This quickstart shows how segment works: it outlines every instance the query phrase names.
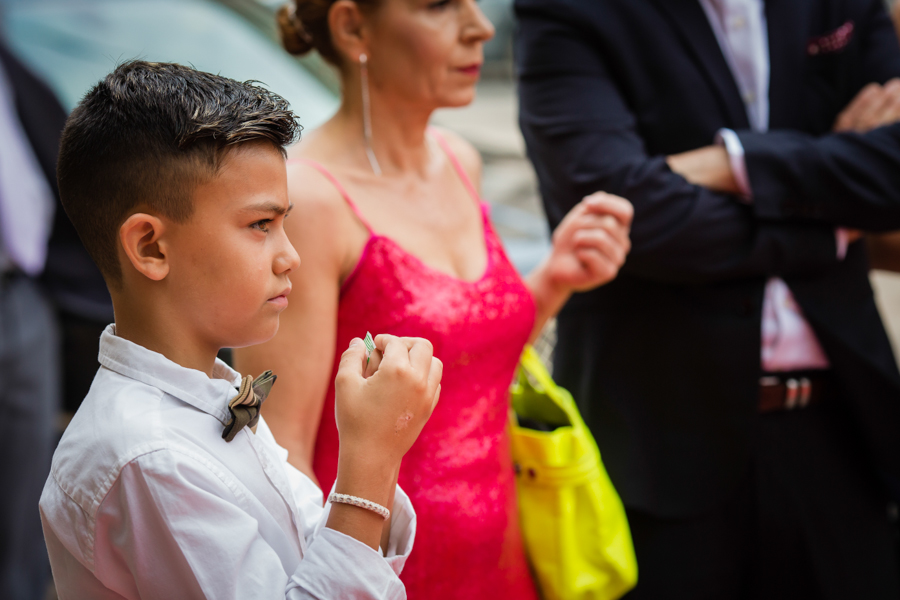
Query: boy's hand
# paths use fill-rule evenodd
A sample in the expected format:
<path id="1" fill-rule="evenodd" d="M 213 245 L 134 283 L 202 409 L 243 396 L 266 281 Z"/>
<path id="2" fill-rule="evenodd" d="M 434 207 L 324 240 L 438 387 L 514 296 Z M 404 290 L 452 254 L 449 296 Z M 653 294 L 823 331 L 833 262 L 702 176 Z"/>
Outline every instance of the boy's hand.
<path id="1" fill-rule="evenodd" d="M 374 468 L 382 467 L 395 468 L 417 437 L 430 416 L 439 398 L 443 363 L 434 357 L 431 343 L 421 338 L 400 338 L 385 334 L 375 337 L 376 350 L 372 352 L 367 369 L 365 347 L 360 339 L 354 339 L 342 357 L 336 380 L 336 417 L 340 440 L 340 463 L 364 461 Z"/>

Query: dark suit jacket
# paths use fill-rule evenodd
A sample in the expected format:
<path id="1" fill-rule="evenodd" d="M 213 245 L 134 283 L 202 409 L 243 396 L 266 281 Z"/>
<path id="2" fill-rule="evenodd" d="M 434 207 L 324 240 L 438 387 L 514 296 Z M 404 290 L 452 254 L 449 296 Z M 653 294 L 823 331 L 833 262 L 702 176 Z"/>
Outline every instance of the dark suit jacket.
<path id="1" fill-rule="evenodd" d="M 56 172 L 59 141 L 67 116 L 65 111 L 51 90 L 28 70 L 10 51 L 0 38 L 0 60 L 11 84 L 18 116 L 44 175 L 53 192 L 56 208 L 48 251 L 48 256 L 42 280 L 59 308 L 78 317 L 109 323 L 112 319 L 112 307 L 106 286 L 99 271 L 85 249 L 59 201 Z"/>
<path id="2" fill-rule="evenodd" d="M 616 282 L 574 298 L 560 316 L 555 371 L 558 381 L 572 390 L 596 436 L 606 465 L 627 506 L 660 515 L 683 516 L 700 512 L 719 502 L 745 473 L 754 441 L 760 367 L 761 309 L 766 278 L 779 275 L 787 282 L 827 352 L 853 418 L 879 472 L 889 481 L 900 482 L 900 376 L 874 302 L 863 243 L 852 244 L 845 260 L 836 259 L 835 225 L 878 231 L 900 228 L 900 124 L 861 134 L 831 134 L 836 116 L 866 83 L 900 76 L 900 47 L 881 0 L 771 0 L 766 3 L 771 64 L 769 133 L 750 132 L 744 104 L 698 0 L 516 0 L 520 122 L 552 226 L 585 195 L 601 189 L 630 199 L 635 207 L 631 255 Z M 664 156 L 712 144 L 718 128 L 736 129 L 744 146 L 754 199 L 752 205 L 690 184 L 668 169 Z M 808 40 L 833 31 L 852 20 L 855 32 L 848 46 L 835 53 L 807 54 Z"/>

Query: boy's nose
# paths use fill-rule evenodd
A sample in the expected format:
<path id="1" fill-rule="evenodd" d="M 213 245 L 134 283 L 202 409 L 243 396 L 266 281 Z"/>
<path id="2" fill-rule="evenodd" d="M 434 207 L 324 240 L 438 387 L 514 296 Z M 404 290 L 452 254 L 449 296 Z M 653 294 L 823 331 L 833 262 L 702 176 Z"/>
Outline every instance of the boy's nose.
<path id="1" fill-rule="evenodd" d="M 289 240 L 286 234 L 282 234 L 282 248 L 276 258 L 273 268 L 276 274 L 285 274 L 290 272 L 299 267 L 301 261 L 299 255 Z"/>

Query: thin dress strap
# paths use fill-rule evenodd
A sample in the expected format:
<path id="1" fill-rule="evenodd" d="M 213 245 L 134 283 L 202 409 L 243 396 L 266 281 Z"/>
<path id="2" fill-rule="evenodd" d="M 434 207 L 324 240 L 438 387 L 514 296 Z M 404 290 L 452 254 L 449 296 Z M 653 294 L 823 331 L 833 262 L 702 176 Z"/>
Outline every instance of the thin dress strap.
<path id="1" fill-rule="evenodd" d="M 451 149 L 444 136 L 434 129 L 429 127 L 430 133 L 447 155 L 461 180 L 469 193 L 476 202 L 480 205 L 482 201 L 479 194 L 468 175 L 462 166 L 454 152 Z"/>
<path id="2" fill-rule="evenodd" d="M 304 163 L 316 169 L 332 183 L 338 191 L 349 207 L 356 216 L 366 228 L 370 234 L 374 235 L 374 231 L 370 224 L 363 216 L 345 189 L 335 176 L 319 162 L 310 159 L 302 158 L 294 158 L 287 161 L 290 163 L 295 162 Z"/>

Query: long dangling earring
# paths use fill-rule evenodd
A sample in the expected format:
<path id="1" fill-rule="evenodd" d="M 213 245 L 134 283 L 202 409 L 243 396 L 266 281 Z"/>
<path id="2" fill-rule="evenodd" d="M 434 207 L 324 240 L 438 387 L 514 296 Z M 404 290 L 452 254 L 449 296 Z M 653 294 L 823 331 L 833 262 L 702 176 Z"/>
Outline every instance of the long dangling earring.
<path id="1" fill-rule="evenodd" d="M 372 147 L 372 133 L 369 90 L 367 66 L 367 55 L 363 53 L 359 56 L 360 64 L 360 72 L 362 93 L 363 113 L 364 133 L 366 152 L 369 161 L 373 171 L 377 176 L 381 176 L 382 172 Z"/>

